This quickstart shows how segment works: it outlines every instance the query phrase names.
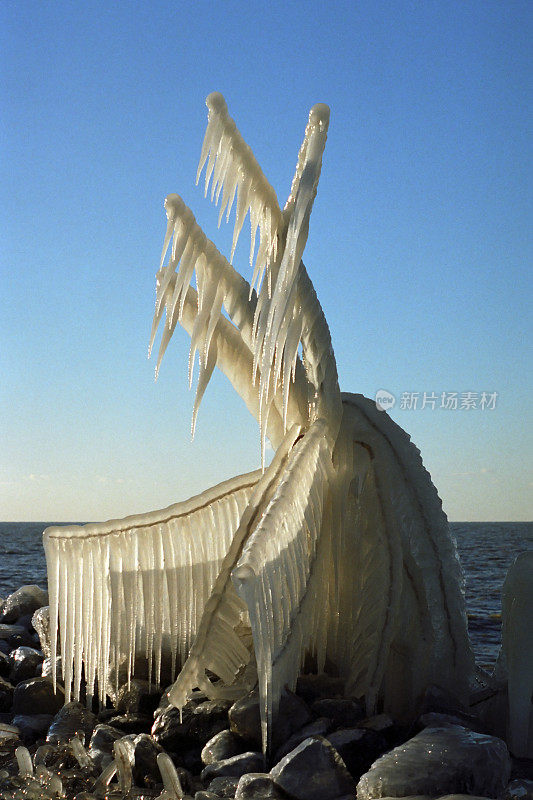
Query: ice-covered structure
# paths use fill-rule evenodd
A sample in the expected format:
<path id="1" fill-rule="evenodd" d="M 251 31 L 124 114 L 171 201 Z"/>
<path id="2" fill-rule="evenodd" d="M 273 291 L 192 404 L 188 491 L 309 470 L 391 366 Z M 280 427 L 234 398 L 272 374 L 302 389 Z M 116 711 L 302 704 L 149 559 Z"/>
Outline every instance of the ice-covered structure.
<path id="1" fill-rule="evenodd" d="M 173 193 L 164 201 L 168 220 L 157 284 L 151 346 L 165 313 L 157 369 L 178 321 L 191 336 L 189 378 L 198 353 L 199 377 L 193 413 L 193 431 L 201 399 L 215 365 L 222 369 L 259 423 L 263 454 L 267 437 L 276 451 L 268 467 L 223 483 L 192 499 L 158 511 L 100 524 L 46 529 L 44 539 L 48 568 L 52 631 L 59 632 L 66 700 L 78 694 L 83 671 L 89 697 L 96 688 L 103 699 L 111 673 L 131 675 L 140 658 L 147 663 L 151 681 L 178 675 L 168 696 L 180 708 L 191 691 L 200 687 L 208 696 L 237 695 L 259 682 L 264 748 L 268 747 L 282 688 L 293 688 L 304 659 L 318 671 L 334 671 L 346 679 L 346 693 L 365 698 L 369 712 L 377 707 L 408 717 L 427 684 L 437 683 L 466 700 L 473 661 L 468 638 L 459 564 L 438 495 L 416 449 L 405 432 L 362 395 L 341 394 L 328 326 L 302 260 L 327 135 L 329 108 L 318 104 L 311 109 L 288 200 L 281 211 L 274 191 L 236 127 L 220 93 L 207 97 L 208 121 L 197 177 L 205 170 L 205 189 L 220 206 L 219 221 L 236 207 L 232 255 L 248 211 L 251 223 L 251 283 L 242 278 L 206 237 L 181 199 Z M 52 658 L 59 647 L 53 634 Z"/>

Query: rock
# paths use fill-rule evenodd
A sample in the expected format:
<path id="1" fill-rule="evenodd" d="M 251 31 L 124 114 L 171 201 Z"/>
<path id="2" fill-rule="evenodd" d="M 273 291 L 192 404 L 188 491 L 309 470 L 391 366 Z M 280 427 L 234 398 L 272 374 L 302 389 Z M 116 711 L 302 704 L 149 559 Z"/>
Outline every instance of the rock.
<path id="1" fill-rule="evenodd" d="M 153 783 L 161 781 L 161 774 L 157 762 L 157 756 L 163 752 L 163 748 L 159 745 L 147 733 L 142 733 L 132 737 L 134 752 L 133 778 L 136 786 L 143 787 L 152 785 Z M 183 788 L 186 792 L 188 790 L 190 781 L 181 780 L 186 772 L 177 766 L 178 775 Z"/>
<path id="2" fill-rule="evenodd" d="M 228 715 L 230 723 L 230 730 L 242 738 L 253 743 L 258 747 L 262 746 L 259 698 L 258 690 L 254 690 L 234 703 L 229 710 Z M 287 739 L 290 735 L 309 722 L 312 718 L 307 704 L 299 697 L 291 692 L 284 692 L 281 697 L 279 711 L 274 724 L 274 747 Z"/>
<path id="3" fill-rule="evenodd" d="M 0 712 L 8 712 L 11 710 L 13 702 L 14 686 L 3 678 L 0 677 Z"/>
<path id="4" fill-rule="evenodd" d="M 99 769 L 103 770 L 110 762 L 114 760 L 113 749 L 114 742 L 123 737 L 123 732 L 108 725 L 100 724 L 95 727 L 91 737 L 88 752 L 91 758 Z"/>
<path id="5" fill-rule="evenodd" d="M 311 706 L 311 710 L 316 717 L 325 717 L 331 719 L 334 727 L 353 727 L 366 716 L 363 708 L 358 701 L 352 698 L 328 698 L 315 701 Z"/>
<path id="6" fill-rule="evenodd" d="M 140 714 L 124 714 L 122 715 L 115 715 L 109 718 L 108 723 L 109 725 L 122 731 L 124 735 L 129 734 L 150 733 L 152 726 L 152 719 L 148 715 Z"/>
<path id="7" fill-rule="evenodd" d="M 11 669 L 11 663 L 9 658 L 9 654 L 6 654 L 0 651 L 0 677 L 5 679 L 9 678 L 9 676 Z"/>
<path id="8" fill-rule="evenodd" d="M 533 781 L 525 778 L 518 778 L 511 781 L 506 788 L 502 796 L 502 800 L 533 800 Z"/>
<path id="9" fill-rule="evenodd" d="M 210 764 L 216 761 L 224 760 L 243 752 L 244 747 L 243 740 L 229 730 L 223 730 L 218 733 L 207 742 L 201 752 L 201 760 L 204 765 Z"/>
<path id="10" fill-rule="evenodd" d="M 351 775 L 357 780 L 368 770 L 376 759 L 388 749 L 388 743 L 384 736 L 369 729 L 357 728 L 349 728 L 336 731 L 325 736 L 341 757 Z"/>
<path id="11" fill-rule="evenodd" d="M 19 729 L 20 733 L 20 737 L 25 744 L 31 744 L 44 737 L 53 718 L 51 714 L 29 714 L 25 715 L 16 715 L 13 719 L 13 725 Z"/>
<path id="12" fill-rule="evenodd" d="M 276 751 L 272 763 L 276 763 L 299 744 L 306 739 L 312 736 L 323 736 L 327 738 L 326 735 L 331 730 L 333 725 L 331 720 L 326 718 L 318 718 L 318 719 L 306 725 L 287 739 Z"/>
<path id="13" fill-rule="evenodd" d="M 419 713 L 421 715 L 428 712 L 437 712 L 454 715 L 458 713 L 460 714 L 467 713 L 467 709 L 463 705 L 457 697 L 447 690 L 437 685 L 429 685 L 425 691 L 421 701 L 421 707 Z"/>
<path id="14" fill-rule="evenodd" d="M 213 700 L 208 700 L 198 703 L 190 700 L 182 709 L 182 717 L 180 721 L 180 712 L 172 706 L 166 706 L 161 713 L 157 714 L 152 730 L 152 735 L 166 750 L 175 751 L 199 744 L 203 745 L 217 733 L 228 728 L 228 710 L 231 704 L 227 701 Z"/>
<path id="15" fill-rule="evenodd" d="M 118 712 L 127 714 L 138 713 L 152 716 L 158 705 L 161 695 L 161 691 L 143 679 L 131 678 L 129 689 L 127 683 L 120 687 L 114 704 Z"/>
<path id="16" fill-rule="evenodd" d="M 272 768 L 269 774 L 275 784 L 296 800 L 336 800 L 346 795 L 355 795 L 356 784 L 338 753 L 327 740 L 322 737 L 309 737 L 289 753 L 277 764 Z"/>
<path id="17" fill-rule="evenodd" d="M 37 708 L 40 713 L 52 714 L 56 714 L 62 706 L 64 701 L 64 696 L 60 689 L 54 695 L 52 683 L 45 678 L 37 677 L 21 682 L 16 686 L 13 697 L 13 714 L 32 714 Z"/>
<path id="18" fill-rule="evenodd" d="M 41 673 L 42 677 L 45 677 L 52 681 L 53 679 L 53 667 L 51 658 L 48 657 L 43 660 L 41 667 Z M 56 656 L 55 663 L 56 676 L 56 680 L 61 684 L 63 680 L 62 675 L 62 664 L 60 656 Z"/>
<path id="19" fill-rule="evenodd" d="M 343 679 L 322 674 L 310 674 L 300 675 L 297 680 L 296 690 L 296 694 L 303 698 L 307 703 L 311 704 L 316 700 L 326 698 L 339 698 L 343 697 L 344 691 L 344 683 Z"/>
<path id="20" fill-rule="evenodd" d="M 205 791 L 201 790 L 201 791 L 196 792 L 194 796 L 194 800 L 219 800 L 220 795 L 214 793 L 209 791 Z"/>
<path id="21" fill-rule="evenodd" d="M 40 651 L 30 647 L 24 646 L 15 649 L 11 652 L 9 658 L 11 667 L 10 674 L 10 679 L 14 684 L 32 677 L 36 677 L 41 672 L 41 665 L 44 659 L 44 654 Z"/>
<path id="22" fill-rule="evenodd" d="M 438 712 L 427 712 L 419 717 L 415 726 L 421 729 L 429 727 L 442 727 L 459 725 L 480 733 L 486 732 L 482 722 L 477 718 L 473 716 L 464 714 L 460 716 Z"/>
<path id="23" fill-rule="evenodd" d="M 234 798 L 237 787 L 238 786 L 239 778 L 235 777 L 216 777 L 209 783 L 208 790 L 218 798 Z"/>
<path id="24" fill-rule="evenodd" d="M 35 611 L 31 619 L 31 623 L 34 629 L 38 634 L 42 650 L 46 658 L 51 657 L 50 630 L 49 606 L 44 606 Z"/>
<path id="25" fill-rule="evenodd" d="M 388 796 L 428 795 L 439 797 L 448 793 L 460 793 L 484 795 L 494 797 L 500 796 L 509 779 L 511 764 L 506 745 L 501 739 L 474 732 L 461 726 L 450 726 L 442 728 L 427 728 L 405 743 L 379 758 L 359 781 L 357 788 L 358 800 L 366 800 Z"/>
<path id="26" fill-rule="evenodd" d="M 55 717 L 49 729 L 47 737 L 47 742 L 54 744 L 66 743 L 76 736 L 80 738 L 85 746 L 89 743 L 93 731 L 96 725 L 96 716 L 88 709 L 80 703 L 76 701 L 72 701 L 62 707 Z"/>
<path id="27" fill-rule="evenodd" d="M 13 623 L 21 617 L 27 614 L 32 614 L 38 609 L 44 606 L 48 605 L 48 593 L 35 585 L 27 585 L 21 587 L 5 599 L 3 606 L 3 613 L 1 619 L 2 623 Z"/>
<path id="28" fill-rule="evenodd" d="M 382 733 L 388 736 L 395 728 L 394 720 L 387 714 L 383 713 L 365 719 L 358 723 L 356 726 L 367 729 L 372 730 L 378 733 Z"/>
<path id="29" fill-rule="evenodd" d="M 0 640 L 4 640 L 9 641 L 13 636 L 27 634 L 26 630 L 23 626 L 12 624 L 7 624 L 0 622 Z"/>
<path id="30" fill-rule="evenodd" d="M 223 760 L 214 762 L 206 766 L 201 773 L 201 780 L 206 783 L 217 777 L 240 777 L 245 774 L 251 772 L 256 772 L 264 768 L 264 759 L 262 753 L 254 752 L 245 752 Z"/>
<path id="31" fill-rule="evenodd" d="M 249 773 L 242 776 L 239 781 L 235 795 L 235 800 L 285 800 L 286 794 L 281 792 L 267 773 Z"/>

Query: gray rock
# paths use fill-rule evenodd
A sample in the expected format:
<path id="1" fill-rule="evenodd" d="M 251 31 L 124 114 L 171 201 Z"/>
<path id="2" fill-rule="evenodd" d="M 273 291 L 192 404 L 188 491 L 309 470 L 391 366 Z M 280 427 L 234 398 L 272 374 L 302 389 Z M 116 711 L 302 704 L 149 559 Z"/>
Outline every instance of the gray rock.
<path id="1" fill-rule="evenodd" d="M 9 682 L 0 677 L 0 713 L 7 712 L 11 710 L 13 702 L 14 686 Z"/>
<path id="2" fill-rule="evenodd" d="M 238 785 L 239 779 L 238 777 L 216 777 L 208 785 L 207 789 L 218 798 L 234 798 L 236 790 Z"/>
<path id="3" fill-rule="evenodd" d="M 95 728 L 92 734 L 88 751 L 89 755 L 99 769 L 103 770 L 110 762 L 114 760 L 113 749 L 114 742 L 123 737 L 123 733 L 117 729 L 105 724 L 98 724 Z"/>
<path id="4" fill-rule="evenodd" d="M 273 763 L 277 763 L 282 758 L 306 739 L 312 736 L 323 736 L 327 738 L 326 734 L 332 729 L 333 724 L 331 720 L 326 718 L 319 718 L 314 721 L 306 725 L 287 739 L 276 751 L 273 759 Z"/>
<path id="5" fill-rule="evenodd" d="M 109 717 L 108 724 L 122 731 L 123 735 L 143 733 L 149 733 L 152 726 L 152 720 L 150 716 L 145 714 L 123 714 Z"/>
<path id="6" fill-rule="evenodd" d="M 310 737 L 304 741 L 282 759 L 270 772 L 270 776 L 275 784 L 296 800 L 336 800 L 346 795 L 354 795 L 356 785 L 340 756 L 327 740 L 322 737 Z"/>
<path id="7" fill-rule="evenodd" d="M 230 730 L 242 738 L 254 744 L 258 747 L 262 747 L 259 696 L 258 691 L 254 690 L 234 703 L 229 710 L 228 715 L 230 723 Z M 308 706 L 301 698 L 290 692 L 284 692 L 280 701 L 279 711 L 274 723 L 273 744 L 275 748 L 312 719 Z"/>
<path id="8" fill-rule="evenodd" d="M 429 712 L 438 712 L 448 714 L 467 713 L 467 710 L 457 697 L 447 690 L 437 685 L 429 685 L 426 689 L 422 698 L 420 711 L 420 715 Z"/>
<path id="9" fill-rule="evenodd" d="M 286 796 L 275 784 L 268 774 L 264 773 L 249 773 L 242 776 L 239 781 L 235 795 L 235 800 L 285 800 Z"/>
<path id="10" fill-rule="evenodd" d="M 55 744 L 65 743 L 71 740 L 75 735 L 79 737 L 86 746 L 89 742 L 93 731 L 96 725 L 96 716 L 88 709 L 79 702 L 73 701 L 63 706 L 56 715 L 49 729 L 47 737 L 47 742 Z"/>
<path id="11" fill-rule="evenodd" d="M 366 716 L 363 708 L 359 702 L 352 698 L 328 698 L 315 701 L 312 705 L 311 710 L 316 717 L 325 717 L 332 720 L 334 727 L 353 727 Z"/>
<path id="12" fill-rule="evenodd" d="M 51 714 L 30 714 L 25 715 L 16 715 L 13 719 L 12 724 L 18 728 L 20 732 L 20 737 L 25 744 L 31 744 L 44 737 L 53 718 Z"/>
<path id="13" fill-rule="evenodd" d="M 307 703 L 311 704 L 318 699 L 329 698 L 341 698 L 344 694 L 344 683 L 343 679 L 330 676 L 321 672 L 321 674 L 310 674 L 300 675 L 297 680 L 296 690 L 296 694 L 303 698 Z"/>
<path id="14" fill-rule="evenodd" d="M 482 722 L 474 716 L 463 714 L 461 716 L 442 713 L 444 712 L 427 712 L 419 717 L 416 724 L 419 728 L 434 727 L 443 727 L 451 725 L 459 725 L 481 733 L 486 732 Z"/>
<path id="15" fill-rule="evenodd" d="M 26 629 L 22 626 L 14 624 L 7 624 L 0 622 L 0 640 L 4 640 L 9 641 L 13 636 L 27 634 Z"/>
<path id="16" fill-rule="evenodd" d="M 50 625 L 49 606 L 43 606 L 35 611 L 32 616 L 31 623 L 38 635 L 41 644 L 41 648 L 46 658 L 51 657 L 50 630 Z"/>
<path id="17" fill-rule="evenodd" d="M 64 701 L 64 694 L 58 689 L 57 694 L 54 694 L 52 683 L 45 678 L 37 677 L 19 683 L 16 687 L 13 696 L 13 714 L 33 714 L 37 709 L 40 713 L 47 714 L 56 714 L 62 706 Z"/>
<path id="18" fill-rule="evenodd" d="M 474 732 L 461 726 L 448 726 L 443 728 L 427 728 L 405 743 L 379 758 L 359 781 L 357 788 L 358 800 L 366 800 L 388 796 L 429 795 L 436 797 L 452 793 L 474 794 L 493 797 L 500 796 L 509 781 L 511 762 L 505 743 L 501 739 Z"/>
<path id="19" fill-rule="evenodd" d="M 35 585 L 27 585 L 21 587 L 5 599 L 3 606 L 3 612 L 1 621 L 5 623 L 13 623 L 21 617 L 27 614 L 33 614 L 38 608 L 48 605 L 48 593 Z"/>
<path id="20" fill-rule="evenodd" d="M 325 736 L 340 755 L 351 775 L 357 780 L 368 770 L 376 759 L 388 749 L 387 741 L 384 736 L 370 729 L 356 728 L 340 729 Z"/>
<path id="21" fill-rule="evenodd" d="M 194 796 L 194 800 L 219 800 L 220 795 L 214 793 L 209 791 L 199 790 L 201 791 L 196 792 Z"/>
<path id="22" fill-rule="evenodd" d="M 533 800 L 533 781 L 525 778 L 518 778 L 511 781 L 506 788 L 502 796 L 502 800 Z"/>
<path id="23" fill-rule="evenodd" d="M 372 730 L 378 733 L 383 733 L 388 736 L 391 731 L 396 727 L 393 719 L 387 714 L 383 713 L 369 717 L 357 723 L 357 727 L 359 727 Z"/>
<path id="24" fill-rule="evenodd" d="M 159 745 L 146 733 L 142 733 L 132 737 L 134 761 L 133 770 L 133 777 L 135 785 L 141 787 L 153 785 L 153 782 L 161 782 L 161 776 L 159 768 L 157 764 L 157 756 L 163 752 L 163 748 Z M 183 788 L 186 792 L 188 788 L 188 781 L 183 780 L 185 770 L 177 767 L 178 774 Z"/>
<path id="25" fill-rule="evenodd" d="M 41 673 L 42 677 L 46 677 L 50 680 L 53 680 L 53 667 L 51 658 L 47 656 L 42 663 L 41 668 Z M 60 656 L 56 656 L 55 661 L 56 680 L 62 684 L 62 662 Z"/>
<path id="26" fill-rule="evenodd" d="M 234 756 L 230 758 L 208 764 L 203 770 L 201 774 L 202 781 L 206 783 L 217 777 L 240 777 L 245 774 L 251 772 L 257 772 L 264 768 L 264 759 L 262 753 L 254 752 L 246 752 Z"/>
<path id="27" fill-rule="evenodd" d="M 203 764 L 207 765 L 217 761 L 225 760 L 241 753 L 245 749 L 243 740 L 229 730 L 223 730 L 218 733 L 207 742 L 201 752 L 201 759 Z"/>
<path id="28" fill-rule="evenodd" d="M 143 679 L 132 678 L 129 687 L 127 683 L 120 687 L 114 704 L 118 712 L 129 714 L 136 713 L 144 714 L 152 716 L 158 705 L 161 695 L 161 691 Z"/>
<path id="29" fill-rule="evenodd" d="M 13 683 L 17 683 L 28 678 L 35 677 L 40 673 L 44 655 L 41 651 L 27 646 L 23 646 L 15 649 L 11 652 L 9 657 L 11 669 L 10 670 L 10 679 Z"/>
<path id="30" fill-rule="evenodd" d="M 227 701 L 206 700 L 199 703 L 190 700 L 183 708 L 181 721 L 179 710 L 171 706 L 166 706 L 160 713 L 156 712 L 156 718 L 151 730 L 153 737 L 167 750 L 176 751 L 200 744 L 202 746 L 217 733 L 228 728 L 228 710 L 231 704 Z"/>
<path id="31" fill-rule="evenodd" d="M 11 663 L 9 658 L 9 654 L 4 653 L 0 651 L 0 677 L 7 679 L 9 676 L 11 669 Z"/>

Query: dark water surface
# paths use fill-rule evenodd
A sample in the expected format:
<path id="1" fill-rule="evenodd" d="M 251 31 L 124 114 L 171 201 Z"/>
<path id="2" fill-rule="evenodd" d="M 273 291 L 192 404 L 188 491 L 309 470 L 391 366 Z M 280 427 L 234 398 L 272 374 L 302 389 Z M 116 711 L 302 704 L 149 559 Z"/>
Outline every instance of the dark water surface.
<path id="1" fill-rule="evenodd" d="M 466 581 L 466 596 L 470 635 L 478 663 L 482 666 L 491 668 L 496 658 L 500 642 L 501 587 L 508 568 L 518 553 L 533 548 L 533 523 L 522 522 L 466 523 L 451 523 L 451 530 L 456 539 Z M 17 522 L 13 523 L 0 523 L 0 597 L 4 597 L 22 585 L 36 583 L 43 588 L 47 587 L 45 558 L 42 546 L 42 531 L 52 523 L 39 523 Z"/>

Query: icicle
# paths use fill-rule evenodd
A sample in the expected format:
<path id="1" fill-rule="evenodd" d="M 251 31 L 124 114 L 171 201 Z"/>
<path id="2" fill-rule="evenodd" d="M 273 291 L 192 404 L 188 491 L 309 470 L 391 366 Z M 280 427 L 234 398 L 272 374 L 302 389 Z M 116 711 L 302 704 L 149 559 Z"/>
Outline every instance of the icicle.
<path id="1" fill-rule="evenodd" d="M 170 757 L 165 753 L 159 753 L 157 757 L 157 762 L 163 781 L 165 791 L 167 792 L 168 800 L 182 800 L 184 796 L 184 792 L 181 785 L 178 774 Z"/>
<path id="2" fill-rule="evenodd" d="M 133 754 L 133 743 L 123 738 L 115 741 L 113 747 L 116 768 L 120 791 L 124 794 L 128 794 L 131 790 L 133 783 L 133 779 L 131 765 L 131 761 Z"/>
<path id="3" fill-rule="evenodd" d="M 16 758 L 19 769 L 19 774 L 24 777 L 33 775 L 33 766 L 31 758 L 29 751 L 26 747 L 22 746 L 18 746 L 15 751 Z"/>
<path id="4" fill-rule="evenodd" d="M 249 146 L 245 143 L 234 122 L 229 115 L 225 101 L 220 93 L 212 93 L 206 100 L 208 111 L 208 124 L 200 158 L 197 176 L 197 183 L 206 161 L 205 194 L 213 176 L 212 197 L 218 202 L 221 194 L 222 200 L 219 215 L 219 225 L 227 204 L 227 213 L 228 219 L 235 194 L 237 194 L 236 217 L 230 261 L 232 261 L 238 239 L 248 210 L 251 216 L 251 243 L 250 264 L 253 260 L 254 243 L 257 226 L 260 231 L 260 241 L 264 243 L 262 253 L 267 269 L 273 257 L 277 232 L 282 224 L 282 217 L 274 190 L 266 179 Z"/>
<path id="5" fill-rule="evenodd" d="M 90 757 L 87 751 L 78 736 L 74 736 L 69 743 L 73 753 L 80 767 L 92 771 L 95 767 L 94 761 Z"/>

